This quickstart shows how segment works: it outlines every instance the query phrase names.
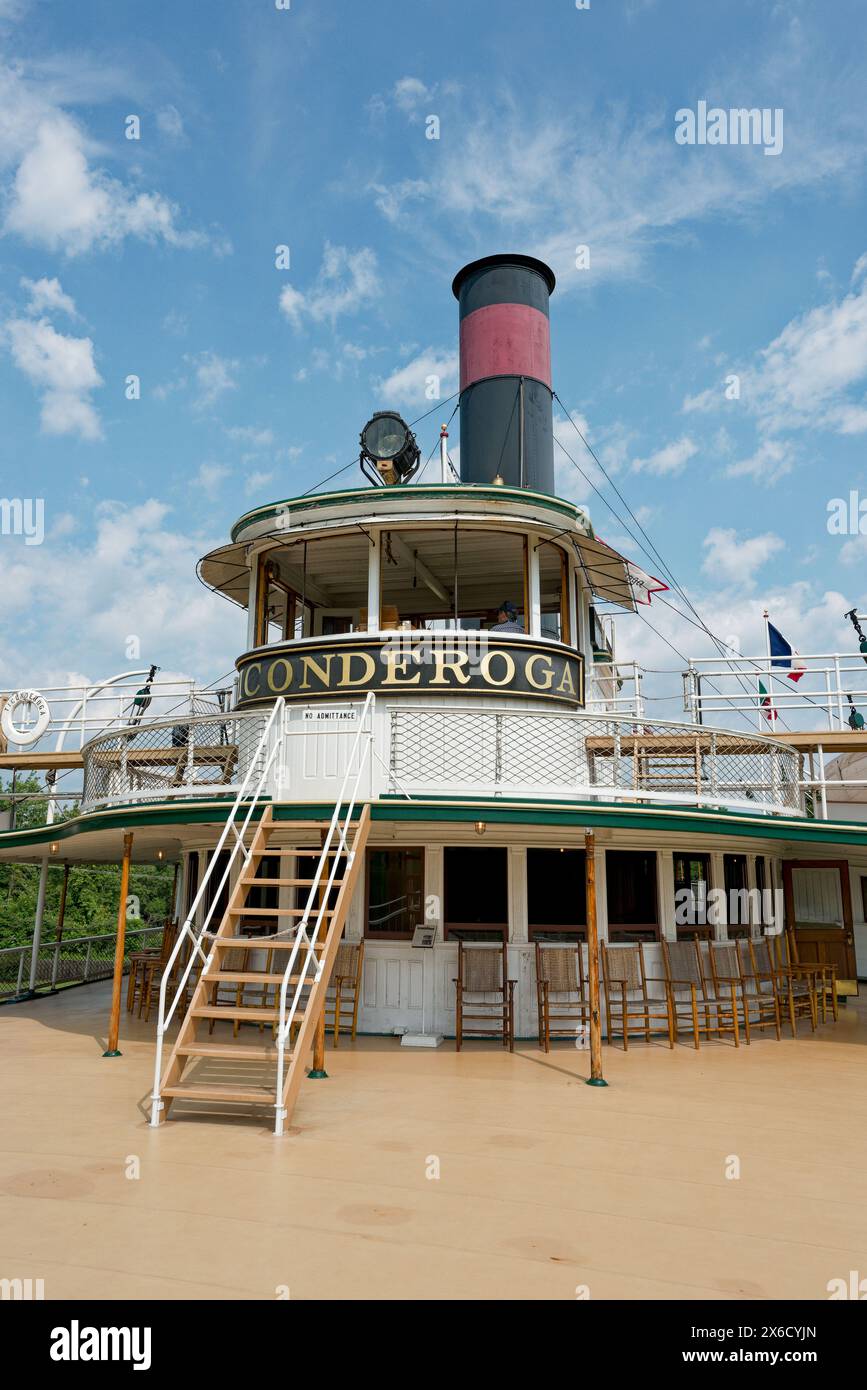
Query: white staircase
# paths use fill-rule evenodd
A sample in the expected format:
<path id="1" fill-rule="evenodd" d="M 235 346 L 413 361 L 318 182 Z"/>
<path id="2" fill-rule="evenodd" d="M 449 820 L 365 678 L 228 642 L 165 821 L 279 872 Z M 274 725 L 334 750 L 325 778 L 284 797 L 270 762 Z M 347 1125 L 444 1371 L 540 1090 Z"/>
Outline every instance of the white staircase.
<path id="1" fill-rule="evenodd" d="M 284 701 L 276 704 L 165 969 L 161 988 L 150 1124 L 158 1126 L 176 1101 L 272 1109 L 275 1135 L 282 1134 L 297 1097 L 357 878 L 369 832 L 370 805 L 359 806 L 359 789 L 372 752 L 374 695 L 367 697 L 330 820 L 278 821 L 264 793 L 280 763 L 285 736 Z M 313 876 L 263 879 L 256 875 L 265 858 L 277 855 L 316 858 Z M 246 905 L 251 888 L 308 888 L 304 907 L 253 908 Z M 240 920 L 257 916 L 284 919 L 287 924 L 268 936 L 245 936 L 238 931 Z M 172 1020 L 191 990 L 191 999 L 164 1068 L 163 1047 Z M 213 931 L 214 907 L 240 859 L 238 872 L 221 921 Z M 253 1045 L 236 1041 L 243 1024 L 259 1025 L 259 1041 Z M 218 854 L 229 843 L 232 848 L 218 883 L 214 883 Z M 211 902 L 199 929 L 194 926 L 199 905 L 207 895 Z M 267 955 L 267 968 L 257 968 L 254 953 Z M 224 1037 L 225 1025 L 231 1024 L 231 1039 Z"/>

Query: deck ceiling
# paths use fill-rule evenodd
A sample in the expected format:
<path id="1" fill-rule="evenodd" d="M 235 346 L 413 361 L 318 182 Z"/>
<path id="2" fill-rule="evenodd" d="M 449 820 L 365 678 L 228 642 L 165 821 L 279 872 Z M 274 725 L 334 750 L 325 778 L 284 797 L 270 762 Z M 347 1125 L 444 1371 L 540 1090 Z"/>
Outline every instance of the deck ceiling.
<path id="1" fill-rule="evenodd" d="M 394 528 L 384 533 L 382 568 L 383 602 L 396 606 L 402 615 L 416 612 L 452 614 L 455 573 L 455 527 Z M 323 607 L 357 610 L 367 606 L 367 572 L 371 540 L 360 528 L 353 532 L 327 535 L 305 543 L 299 540 L 268 552 L 282 580 Z M 461 527 L 457 533 L 458 600 L 461 611 L 493 609 L 507 597 L 520 609 L 523 605 L 523 548 L 520 534 L 499 529 Z M 233 545 L 211 553 L 199 566 L 202 580 L 246 608 L 249 574 L 240 545 Z M 539 549 L 543 607 L 556 607 L 560 600 L 560 545 L 544 544 Z"/>

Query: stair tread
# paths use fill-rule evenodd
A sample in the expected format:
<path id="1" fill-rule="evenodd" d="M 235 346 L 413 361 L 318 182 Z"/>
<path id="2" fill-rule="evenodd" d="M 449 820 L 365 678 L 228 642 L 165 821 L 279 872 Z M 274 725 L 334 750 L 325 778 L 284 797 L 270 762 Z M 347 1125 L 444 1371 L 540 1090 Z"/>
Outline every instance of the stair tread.
<path id="1" fill-rule="evenodd" d="M 205 1057 L 257 1061 L 266 1061 L 275 1060 L 278 1056 L 276 1047 L 262 1045 L 258 1046 L 235 1044 L 215 1043 L 202 1041 L 183 1045 L 178 1048 L 179 1055 L 191 1057 Z M 290 1056 L 288 1048 L 285 1055 L 288 1062 Z"/>
<path id="2" fill-rule="evenodd" d="M 229 1020 L 274 1021 L 277 1017 L 280 1010 L 276 1007 L 241 1005 L 228 1003 L 217 1005 L 199 1005 L 191 1010 L 191 1016 L 197 1018 L 221 1018 Z"/>
<path id="3" fill-rule="evenodd" d="M 266 848 L 256 851 L 255 857 L 271 857 L 291 854 L 304 856 L 321 858 L 323 852 L 321 847 L 314 844 L 302 846 L 282 846 L 274 848 Z M 328 857 L 348 854 L 348 849 L 330 849 L 326 852 Z"/>
<path id="4" fill-rule="evenodd" d="M 256 985 L 260 984 L 275 985 L 281 985 L 284 977 L 282 973 L 247 971 L 222 971 L 209 972 L 204 978 L 206 982 L 211 983 L 225 984 L 231 983 Z M 292 975 L 289 982 L 301 979 L 300 975 Z"/>
<path id="5" fill-rule="evenodd" d="M 213 944 L 219 948 L 238 949 L 267 949 L 288 950 L 294 947 L 296 941 L 283 938 L 278 938 L 266 936 L 257 937 L 231 936 L 225 936 L 214 939 Z"/>
<path id="6" fill-rule="evenodd" d="M 192 1099 L 238 1101 L 262 1101 L 275 1104 L 275 1090 L 266 1087 L 256 1086 L 197 1085 L 191 1086 L 179 1084 L 162 1087 L 161 1095 L 179 1099 Z"/>
<path id="7" fill-rule="evenodd" d="M 316 883 L 316 879 L 306 878 L 282 878 L 266 879 L 255 877 L 241 877 L 240 882 L 246 886 L 252 886 L 265 888 L 286 886 L 311 887 Z M 335 879 L 331 887 L 339 887 L 343 884 L 343 879 Z"/>
<path id="8" fill-rule="evenodd" d="M 242 905 L 234 908 L 227 908 L 226 916 L 243 916 L 247 915 L 258 916 L 280 916 L 303 917 L 308 909 L 296 908 L 250 908 Z M 333 915 L 334 909 L 325 908 L 323 915 Z M 310 914 L 319 914 L 318 906 L 310 909 Z"/>

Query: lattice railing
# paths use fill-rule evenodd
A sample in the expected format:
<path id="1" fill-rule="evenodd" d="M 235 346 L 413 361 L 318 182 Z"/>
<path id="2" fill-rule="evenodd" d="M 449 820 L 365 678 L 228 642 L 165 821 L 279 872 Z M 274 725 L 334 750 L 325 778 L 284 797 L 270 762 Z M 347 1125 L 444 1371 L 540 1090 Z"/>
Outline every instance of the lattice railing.
<path id="1" fill-rule="evenodd" d="M 77 937 L 65 937 L 59 941 L 43 941 L 38 949 L 34 986 L 35 991 L 50 990 L 74 982 L 93 982 L 110 978 L 113 973 L 117 934 L 113 932 Z M 30 981 L 32 941 L 17 946 L 0 949 L 0 1000 L 19 995 L 27 989 Z M 126 930 L 124 944 L 124 961 L 126 966 L 132 953 L 138 950 L 160 948 L 164 928 L 161 924 Z"/>
<path id="2" fill-rule="evenodd" d="M 90 741 L 84 748 L 85 773 L 82 805 L 87 809 L 106 804 L 168 799 L 236 790 L 243 780 L 258 747 L 267 716 L 259 711 L 246 714 L 222 714 L 153 722 L 110 732 Z"/>
<path id="3" fill-rule="evenodd" d="M 559 712 L 501 711 L 409 705 L 390 711 L 390 790 L 416 794 L 478 793 L 653 800 L 742 807 L 773 812 L 798 812 L 801 808 L 798 752 L 767 739 L 699 726 Z"/>

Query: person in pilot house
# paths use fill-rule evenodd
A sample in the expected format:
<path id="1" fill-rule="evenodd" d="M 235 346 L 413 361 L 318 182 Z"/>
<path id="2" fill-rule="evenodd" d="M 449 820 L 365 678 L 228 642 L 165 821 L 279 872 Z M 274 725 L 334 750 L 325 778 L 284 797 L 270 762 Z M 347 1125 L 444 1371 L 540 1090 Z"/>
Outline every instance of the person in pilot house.
<path id="1" fill-rule="evenodd" d="M 524 633 L 524 628 L 517 621 L 517 611 L 515 607 L 510 601 L 505 600 L 498 610 L 498 622 L 490 627 L 490 632 L 507 632 Z"/>

